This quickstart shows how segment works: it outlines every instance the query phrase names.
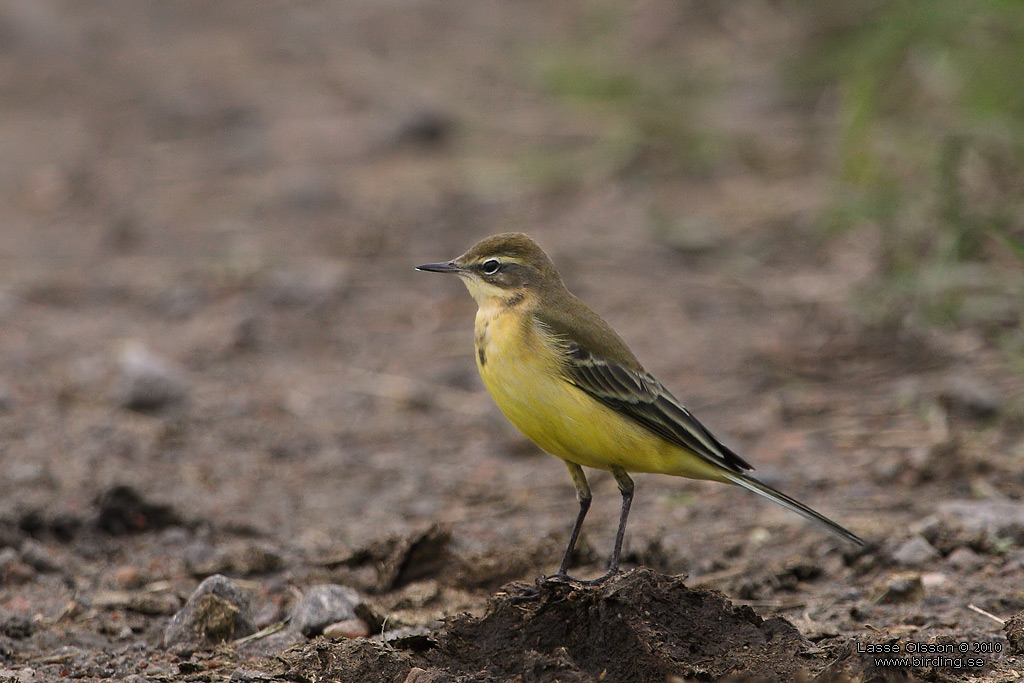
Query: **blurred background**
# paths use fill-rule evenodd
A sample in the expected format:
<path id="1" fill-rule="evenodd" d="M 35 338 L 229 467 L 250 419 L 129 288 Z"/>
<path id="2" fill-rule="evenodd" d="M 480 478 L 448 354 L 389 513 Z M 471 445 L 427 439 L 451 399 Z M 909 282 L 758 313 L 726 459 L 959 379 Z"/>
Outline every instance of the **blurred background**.
<path id="1" fill-rule="evenodd" d="M 0 10 L 0 517 L 10 527 L 43 539 L 72 537 L 118 509 L 108 495 L 120 485 L 202 528 L 272 539 L 279 554 L 328 552 L 433 522 L 444 522 L 467 553 L 550 541 L 529 571 L 553 568 L 576 507 L 565 469 L 514 433 L 483 393 L 471 358 L 473 303 L 458 282 L 413 271 L 414 264 L 453 258 L 481 237 L 506 230 L 528 231 L 550 253 L 571 287 L 615 326 L 651 371 L 775 484 L 877 542 L 902 548 L 911 525 L 950 500 L 1014 502 L 1024 483 L 1024 88 L 1024 8 L 1011 0 L 806 2 L 801 0 L 500 2 L 493 0 L 171 2 L 6 0 Z M 722 487 L 641 477 L 629 541 L 634 560 L 699 575 L 755 558 L 766 537 L 830 544 L 797 518 Z M 598 561 L 610 543 L 619 502 L 612 479 L 597 473 L 590 533 Z M 969 546 L 985 563 L 1019 548 L 1024 538 L 1005 534 Z M 925 536 L 941 558 L 968 541 Z M 156 518 L 143 507 L 123 528 L 145 532 Z M 155 547 L 153 576 L 166 570 Z"/>

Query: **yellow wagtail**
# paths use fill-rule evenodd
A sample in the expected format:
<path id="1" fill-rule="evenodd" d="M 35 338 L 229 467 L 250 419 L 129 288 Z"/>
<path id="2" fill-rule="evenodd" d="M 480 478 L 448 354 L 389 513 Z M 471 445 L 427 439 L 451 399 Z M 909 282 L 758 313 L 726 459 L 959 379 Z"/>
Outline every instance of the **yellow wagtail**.
<path id="1" fill-rule="evenodd" d="M 592 497 L 582 466 L 610 470 L 623 497 L 620 518 L 608 572 L 598 582 L 616 573 L 634 486 L 628 471 L 658 473 L 737 484 L 823 525 L 834 534 L 862 546 L 863 541 L 842 526 L 747 474 L 753 467 L 714 436 L 657 379 L 645 371 L 632 352 L 611 327 L 566 288 L 548 256 L 529 236 L 517 232 L 486 237 L 453 261 L 418 266 L 418 270 L 459 275 L 478 304 L 475 325 L 476 361 L 483 383 L 504 415 L 527 437 L 545 451 L 565 461 L 576 490 L 579 509 L 558 573 L 549 578 L 566 580 L 571 556 Z"/>

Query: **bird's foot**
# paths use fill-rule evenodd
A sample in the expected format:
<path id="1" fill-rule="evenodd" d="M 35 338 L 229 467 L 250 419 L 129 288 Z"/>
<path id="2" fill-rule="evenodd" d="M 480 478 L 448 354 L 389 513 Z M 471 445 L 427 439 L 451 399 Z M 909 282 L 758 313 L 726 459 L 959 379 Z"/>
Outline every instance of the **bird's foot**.
<path id="1" fill-rule="evenodd" d="M 611 569 L 605 574 L 599 577 L 589 580 L 579 581 L 582 585 L 593 586 L 598 586 L 603 584 L 618 573 L 619 569 Z"/>
<path id="2" fill-rule="evenodd" d="M 541 582 L 546 583 L 555 583 L 576 585 L 589 586 L 596 586 L 602 584 L 618 573 L 618 568 L 609 570 L 606 574 L 594 579 L 583 580 L 570 576 L 563 571 L 559 571 L 558 573 L 541 577 Z"/>

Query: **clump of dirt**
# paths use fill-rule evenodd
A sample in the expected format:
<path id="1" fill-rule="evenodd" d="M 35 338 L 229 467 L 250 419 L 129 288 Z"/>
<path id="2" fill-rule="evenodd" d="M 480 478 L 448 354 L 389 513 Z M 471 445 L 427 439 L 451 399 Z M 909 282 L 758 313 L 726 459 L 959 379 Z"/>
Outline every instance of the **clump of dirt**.
<path id="1" fill-rule="evenodd" d="M 96 500 L 98 511 L 97 526 L 108 533 L 117 535 L 162 529 L 175 524 L 181 524 L 181 520 L 171 506 L 163 504 L 155 504 L 146 500 L 129 485 L 117 485 L 103 492 Z"/>
<path id="2" fill-rule="evenodd" d="M 681 578 L 664 575 L 648 569 L 636 569 L 595 587 L 571 583 L 538 582 L 535 586 L 514 583 L 491 599 L 485 616 L 462 615 L 449 620 L 443 629 L 430 638 L 411 641 L 408 653 L 370 645 L 345 646 L 345 656 L 312 656 L 320 645 L 314 644 L 285 653 L 289 674 L 300 678 L 322 676 L 353 680 L 372 663 L 401 682 L 414 665 L 423 668 L 423 680 L 454 680 L 478 683 L 513 680 L 591 681 L 597 679 L 628 681 L 666 680 L 673 676 L 702 680 L 735 679 L 792 680 L 808 674 L 812 658 L 805 655 L 811 647 L 795 627 L 783 618 L 762 619 L 748 607 L 736 607 L 718 591 L 688 589 Z"/>
<path id="3" fill-rule="evenodd" d="M 1004 623 L 1003 628 L 1007 638 L 1010 651 L 1015 654 L 1024 654 L 1024 611 L 1016 614 Z"/>
<path id="4" fill-rule="evenodd" d="M 336 562 L 328 563 L 328 566 L 342 566 L 353 568 L 369 565 L 376 569 L 375 589 L 379 591 L 393 590 L 418 580 L 435 577 L 445 572 L 453 561 L 449 546 L 451 538 L 449 530 L 436 524 L 423 531 L 414 534 L 396 535 L 376 541 Z"/>
<path id="5" fill-rule="evenodd" d="M 334 644 L 321 639 L 309 644 L 293 648 L 269 661 L 269 674 L 292 681 L 338 680 L 391 682 L 400 683 L 406 680 L 413 667 L 410 657 L 406 654 L 377 642 L 361 639 L 349 640 Z"/>

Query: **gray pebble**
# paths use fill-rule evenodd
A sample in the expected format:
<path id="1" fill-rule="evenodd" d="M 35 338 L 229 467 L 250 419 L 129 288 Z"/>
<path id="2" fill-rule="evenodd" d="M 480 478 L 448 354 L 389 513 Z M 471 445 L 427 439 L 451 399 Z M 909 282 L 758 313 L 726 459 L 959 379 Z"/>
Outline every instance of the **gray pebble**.
<path id="1" fill-rule="evenodd" d="M 208 644 L 246 636 L 256 631 L 253 621 L 254 611 L 248 595 L 229 579 L 221 575 L 213 575 L 204 580 L 191 595 L 183 608 L 173 617 L 164 634 L 164 643 L 167 647 L 179 644 Z"/>
<path id="2" fill-rule="evenodd" d="M 912 537 L 901 545 L 897 550 L 892 553 L 893 560 L 902 565 L 912 567 L 917 567 L 937 560 L 940 556 L 939 552 L 925 539 L 920 535 Z"/>
<path id="3" fill-rule="evenodd" d="M 876 601 L 882 603 L 912 603 L 920 601 L 923 595 L 923 587 L 920 575 L 914 574 L 900 577 L 896 577 L 887 582 L 882 592 Z"/>
<path id="4" fill-rule="evenodd" d="M 334 584 L 316 585 L 309 589 L 293 610 L 291 616 L 293 626 L 306 636 L 311 637 L 321 634 L 326 626 L 334 623 L 356 618 L 354 609 L 361 601 L 359 595 L 354 589 Z"/>
<path id="5" fill-rule="evenodd" d="M 36 575 L 36 570 L 26 563 L 22 561 L 20 554 L 13 548 L 7 547 L 0 550 L 0 580 L 9 584 L 15 584 L 26 583 L 34 579 Z"/>
<path id="6" fill-rule="evenodd" d="M 0 549 L 0 573 L 6 570 L 6 568 L 15 562 L 20 560 L 20 556 L 17 550 L 11 547 L 7 547 Z"/>
<path id="7" fill-rule="evenodd" d="M 986 418 L 995 416 L 999 413 L 1001 406 L 1001 398 L 992 388 L 973 376 L 962 374 L 957 374 L 948 377 L 939 393 L 939 400 L 952 412 L 974 418 Z"/>
<path id="8" fill-rule="evenodd" d="M 137 591 L 131 595 L 126 606 L 127 610 L 148 615 L 166 615 L 175 614 L 181 605 L 180 600 L 174 593 L 166 592 Z"/>
<path id="9" fill-rule="evenodd" d="M 20 549 L 22 561 L 40 572 L 55 572 L 62 570 L 62 562 L 54 556 L 52 552 L 39 542 L 31 538 L 25 540 L 22 544 Z"/>
<path id="10" fill-rule="evenodd" d="M 188 384 L 183 370 L 153 353 L 140 344 L 128 344 L 122 351 L 118 359 L 118 364 L 120 373 L 117 390 L 117 404 L 124 408 L 139 411 L 159 411 L 171 405 L 183 402 L 187 396 Z"/>
<path id="11" fill-rule="evenodd" d="M 1024 504 L 1016 501 L 998 500 L 956 500 L 939 504 L 936 515 L 941 525 L 945 528 L 970 534 L 981 534 L 1018 538 L 1024 536 Z"/>
<path id="12" fill-rule="evenodd" d="M 362 619 L 354 618 L 330 624 L 323 628 L 322 632 L 325 637 L 332 640 L 347 639 L 370 636 L 369 626 Z"/>
<path id="13" fill-rule="evenodd" d="M 947 558 L 948 563 L 952 566 L 959 569 L 976 569 L 986 562 L 984 558 L 966 546 L 962 546 L 951 552 Z"/>
<path id="14" fill-rule="evenodd" d="M 230 569 L 225 552 L 202 539 L 189 544 L 181 554 L 181 558 L 187 568 L 193 575 L 200 576 L 215 574 Z"/>

